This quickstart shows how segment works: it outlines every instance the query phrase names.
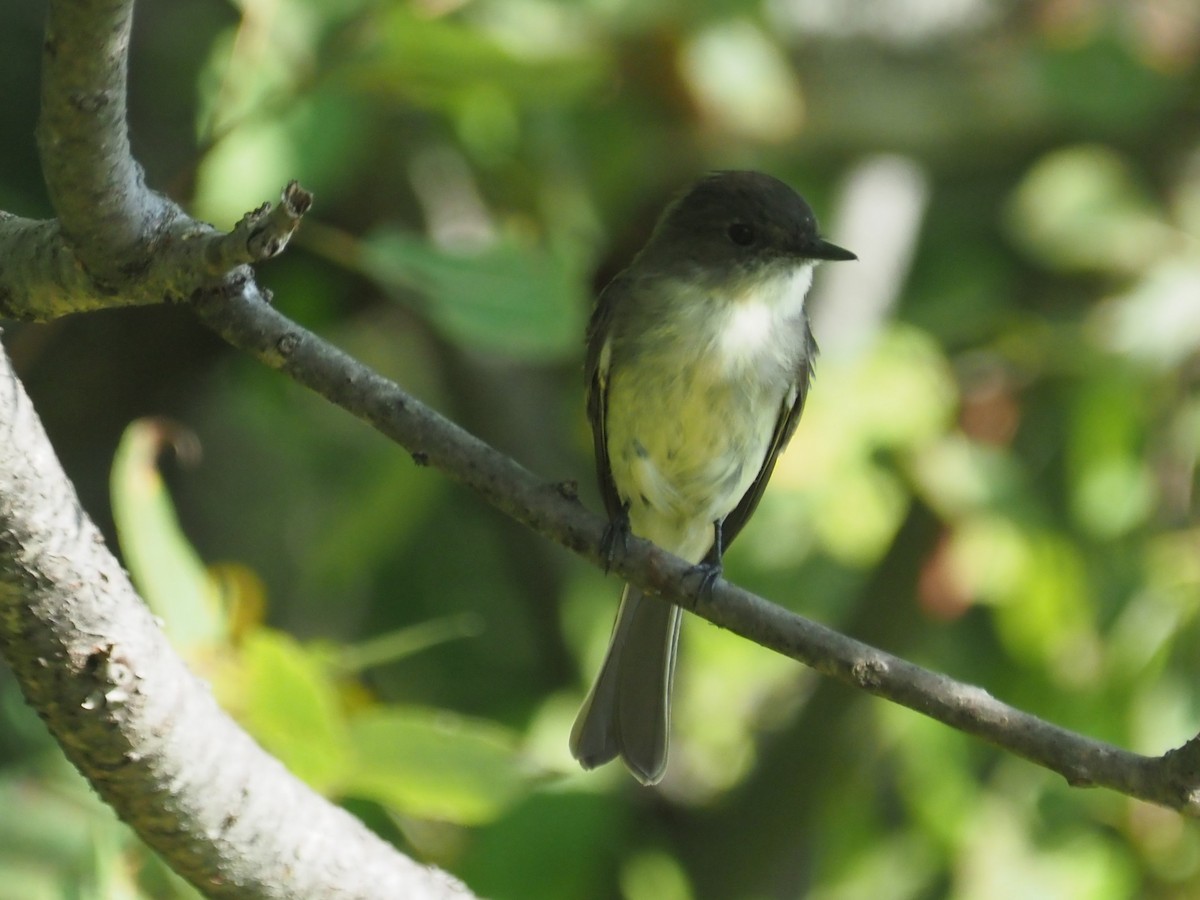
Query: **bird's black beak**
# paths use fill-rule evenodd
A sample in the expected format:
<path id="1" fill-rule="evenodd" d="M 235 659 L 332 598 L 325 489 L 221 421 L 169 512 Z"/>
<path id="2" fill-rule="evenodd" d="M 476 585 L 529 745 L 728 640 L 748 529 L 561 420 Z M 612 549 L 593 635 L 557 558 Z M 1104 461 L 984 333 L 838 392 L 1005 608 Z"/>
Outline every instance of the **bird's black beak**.
<path id="1" fill-rule="evenodd" d="M 857 260 L 856 254 L 820 238 L 815 238 L 804 250 L 804 256 L 813 259 L 833 261 L 846 261 Z"/>

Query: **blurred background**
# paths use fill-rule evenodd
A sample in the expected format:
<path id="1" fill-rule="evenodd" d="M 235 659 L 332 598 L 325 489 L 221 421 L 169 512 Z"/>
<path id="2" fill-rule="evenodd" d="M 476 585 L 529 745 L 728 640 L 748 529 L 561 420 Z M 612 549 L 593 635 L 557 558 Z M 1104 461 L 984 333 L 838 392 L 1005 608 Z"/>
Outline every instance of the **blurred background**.
<path id="1" fill-rule="evenodd" d="M 577 480 L 586 503 L 598 509 L 581 385 L 582 331 L 594 292 L 630 258 L 672 193 L 711 168 L 760 168 L 788 181 L 809 198 L 827 235 L 861 260 L 818 270 L 811 308 L 822 355 L 806 416 L 756 516 L 727 556 L 727 576 L 784 605 L 1072 729 L 1156 756 L 1200 731 L 1200 529 L 1196 526 L 1200 413 L 1200 11 L 1194 0 L 703 0 L 181 0 L 139 4 L 131 61 L 131 133 L 149 183 L 223 229 L 297 177 L 317 201 L 289 252 L 259 270 L 280 309 L 384 373 L 547 480 Z M 684 625 L 670 771 L 659 789 L 642 789 L 617 766 L 579 773 L 565 747 L 571 720 L 602 655 L 621 586 L 508 520 L 350 417 L 223 345 L 183 308 L 123 310 L 4 330 L 5 343 L 82 498 L 189 660 L 268 750 L 408 852 L 457 872 L 478 894 L 498 898 L 1182 898 L 1200 895 L 1200 831 L 1175 814 L 1101 790 L 1072 790 L 1057 776 L 912 713 L 841 686 L 695 619 Z M 0 671 L 0 898 L 195 896 L 140 847 L 64 762 L 6 671 Z M 43 4 L 6 3 L 0 11 L 0 210 L 48 217 L 34 141 Z"/>

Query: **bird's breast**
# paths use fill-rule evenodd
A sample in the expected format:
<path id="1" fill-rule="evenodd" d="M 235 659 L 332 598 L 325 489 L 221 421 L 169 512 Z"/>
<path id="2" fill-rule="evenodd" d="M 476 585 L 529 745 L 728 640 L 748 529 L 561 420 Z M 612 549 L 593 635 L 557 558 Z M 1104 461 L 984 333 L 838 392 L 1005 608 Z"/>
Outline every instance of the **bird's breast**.
<path id="1" fill-rule="evenodd" d="M 731 379 L 745 376 L 772 379 L 780 369 L 790 373 L 801 354 L 806 353 L 807 330 L 804 326 L 804 303 L 812 281 L 812 265 L 805 265 L 752 280 L 727 298 L 710 301 L 709 325 L 710 341 L 709 362 Z"/>
<path id="2" fill-rule="evenodd" d="M 808 280 L 803 275 L 793 280 L 779 278 L 760 290 L 689 306 L 685 317 L 668 328 L 643 330 L 635 347 L 614 349 L 608 369 L 606 435 L 612 477 L 623 503 L 628 506 L 633 531 L 685 557 L 701 558 L 712 541 L 712 522 L 723 519 L 736 507 L 760 471 L 776 426 L 789 397 L 794 396 L 798 368 L 808 350 L 802 303 Z"/>

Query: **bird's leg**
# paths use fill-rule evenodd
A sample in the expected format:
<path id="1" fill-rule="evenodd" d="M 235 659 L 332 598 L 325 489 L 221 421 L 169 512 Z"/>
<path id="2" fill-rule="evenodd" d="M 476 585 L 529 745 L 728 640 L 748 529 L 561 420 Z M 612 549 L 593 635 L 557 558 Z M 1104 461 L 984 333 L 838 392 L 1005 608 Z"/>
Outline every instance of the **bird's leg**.
<path id="1" fill-rule="evenodd" d="M 695 565 L 689 574 L 694 575 L 699 579 L 697 594 L 702 596 L 707 600 L 711 598 L 715 583 L 723 571 L 723 520 L 715 520 L 714 524 L 714 538 L 712 546 L 702 561 Z"/>
<path id="2" fill-rule="evenodd" d="M 629 506 L 627 502 L 622 506 L 618 515 L 610 520 L 601 539 L 600 551 L 606 575 L 617 557 L 618 549 L 621 554 L 625 553 L 631 531 L 628 512 Z"/>

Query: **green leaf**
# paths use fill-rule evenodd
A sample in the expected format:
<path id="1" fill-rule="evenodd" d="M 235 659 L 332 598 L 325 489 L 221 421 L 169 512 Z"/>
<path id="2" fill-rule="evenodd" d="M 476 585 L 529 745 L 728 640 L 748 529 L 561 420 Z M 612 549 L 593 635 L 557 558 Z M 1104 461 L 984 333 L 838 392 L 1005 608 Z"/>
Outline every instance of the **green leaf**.
<path id="1" fill-rule="evenodd" d="M 336 73 L 355 86 L 430 105 L 455 106 L 464 94 L 483 84 L 514 96 L 523 107 L 569 106 L 604 88 L 608 81 L 608 65 L 597 51 L 531 55 L 511 51 L 479 28 L 450 17 L 427 17 L 393 4 L 374 21 L 364 23 L 358 33 L 369 36 L 358 49 L 358 53 L 344 62 Z"/>
<path id="2" fill-rule="evenodd" d="M 454 866 L 457 873 L 481 896 L 530 900 L 617 896 L 615 885 L 608 885 L 614 858 L 632 838 L 639 808 L 622 796 L 594 791 L 585 793 L 568 790 L 534 791 L 513 806 L 500 820 L 473 832 L 468 853 Z M 546 864 L 560 860 L 564 864 Z"/>
<path id="3" fill-rule="evenodd" d="M 1185 83 L 1183 79 L 1172 79 L 1161 65 L 1148 64 L 1145 45 L 1140 48 L 1116 27 L 1100 27 L 1086 40 L 1071 40 L 1047 47 L 1035 57 L 1033 71 L 1037 74 L 1042 96 L 1054 118 L 1066 132 L 1081 131 L 1088 134 L 1123 135 L 1141 133 L 1178 102 Z M 1108 20 L 1115 23 L 1120 18 L 1113 16 Z"/>
<path id="4" fill-rule="evenodd" d="M 1144 458 L 1145 450 L 1141 444 L 1148 414 L 1145 399 L 1153 389 L 1153 385 L 1118 366 L 1109 364 L 1099 369 L 1095 375 L 1080 385 L 1071 414 L 1066 472 L 1071 490 L 1069 497 L 1071 510 L 1081 529 L 1104 540 L 1111 540 L 1141 525 L 1153 512 L 1156 499 L 1154 477 Z"/>
<path id="5" fill-rule="evenodd" d="M 357 754 L 344 790 L 347 795 L 373 799 L 407 815 L 474 826 L 493 819 L 526 790 L 527 780 L 518 759 L 515 736 L 498 725 L 433 710 L 393 708 L 368 710 L 350 721 L 350 738 Z"/>
<path id="6" fill-rule="evenodd" d="M 587 301 L 583 295 L 582 267 L 564 254 L 543 248 L 523 246 L 513 239 L 504 239 L 476 253 L 454 253 L 436 248 L 425 240 L 393 229 L 368 235 L 363 245 L 362 262 L 365 272 L 386 287 L 416 289 L 426 300 L 420 310 L 451 339 L 478 349 L 519 357 L 545 359 L 578 353 Z"/>
<path id="7" fill-rule="evenodd" d="M 311 652 L 289 636 L 269 629 L 256 629 L 246 636 L 241 647 L 241 665 L 220 683 L 222 696 L 238 711 L 240 720 L 255 738 L 299 777 L 318 790 L 332 794 L 350 764 L 346 727 L 337 687 L 317 652 Z"/>
<path id="8" fill-rule="evenodd" d="M 1012 196 L 1007 215 L 1011 236 L 1036 258 L 1057 269 L 1080 272 L 1123 273 L 1140 271 L 1161 254 L 1173 237 L 1129 163 L 1114 151 L 1101 145 L 1082 145 L 1053 150 L 1033 165 Z"/>
<path id="9" fill-rule="evenodd" d="M 180 527 L 173 504 L 157 467 L 157 458 L 168 444 L 183 456 L 195 452 L 195 437 L 179 427 L 160 419 L 144 419 L 133 422 L 126 430 L 117 449 L 110 478 L 111 503 L 120 547 L 134 583 L 153 612 L 162 619 L 165 629 L 175 646 L 183 651 L 216 644 L 226 632 L 226 623 L 217 588 Z"/>
<path id="10" fill-rule="evenodd" d="M 1000 637 L 1014 658 L 1033 664 L 1042 664 L 1063 683 L 1077 685 L 1089 683 L 1095 679 L 1099 648 L 1093 622 L 1094 613 L 1088 602 L 1087 572 L 1078 547 L 1058 533 L 1042 530 L 1020 533 L 1024 555 L 1010 594 L 1000 597 L 995 619 Z"/>

